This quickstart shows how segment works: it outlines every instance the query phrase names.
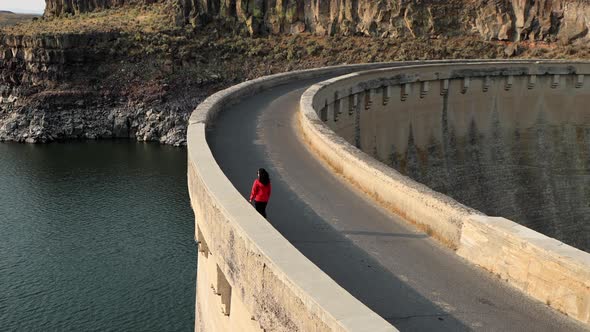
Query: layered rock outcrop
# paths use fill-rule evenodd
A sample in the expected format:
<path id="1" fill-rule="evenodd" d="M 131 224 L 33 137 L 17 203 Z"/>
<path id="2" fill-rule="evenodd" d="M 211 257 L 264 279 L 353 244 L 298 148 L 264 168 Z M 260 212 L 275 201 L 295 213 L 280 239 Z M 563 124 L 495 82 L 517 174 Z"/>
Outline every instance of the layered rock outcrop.
<path id="1" fill-rule="evenodd" d="M 172 2 L 179 24 L 202 24 L 215 19 L 229 19 L 244 24 L 251 34 L 270 34 L 310 32 L 320 34 L 359 34 L 388 37 L 408 36 L 415 37 L 476 33 L 487 40 L 519 41 L 523 40 L 546 41 L 560 40 L 567 42 L 577 38 L 587 38 L 590 25 L 590 2 L 583 0 L 451 0 L 447 1 L 427 0 L 223 0 L 46 0 L 45 16 L 61 16 L 67 14 L 77 14 L 131 4 L 147 5 L 157 2 Z"/>
<path id="2" fill-rule="evenodd" d="M 551 41 L 559 39 L 567 42 L 577 38 L 588 37 L 588 28 L 590 24 L 590 3 L 583 0 L 455 0 L 448 1 L 420 0 L 371 1 L 367 0 L 212 0 L 179 0 L 178 8 L 186 23 L 199 23 L 206 22 L 214 18 L 229 18 L 245 24 L 251 34 L 266 33 L 296 33 L 305 31 L 322 34 L 361 34 L 377 36 L 420 36 L 455 35 L 469 33 L 477 33 L 486 40 L 504 40 L 508 41 L 535 40 Z"/>
<path id="3" fill-rule="evenodd" d="M 476 11 L 475 25 L 478 32 L 486 39 L 491 40 L 495 39 L 516 41 L 525 40 L 542 40 L 549 41 L 560 40 L 564 42 L 568 42 L 578 38 L 588 38 L 588 28 L 590 24 L 590 3 L 582 0 L 516 0 L 488 1 L 482 0 Z"/>
<path id="4" fill-rule="evenodd" d="M 186 22 L 201 23 L 216 17 L 234 19 L 245 24 L 251 34 L 266 33 L 297 33 L 305 31 L 321 34 L 360 34 L 382 36 L 392 36 L 409 35 L 413 36 L 434 35 L 444 33 L 460 33 L 468 18 L 469 9 L 462 0 L 442 1 L 433 1 L 400 0 L 390 1 L 381 0 L 375 1 L 359 0 L 227 0 L 181 0 L 180 7 Z"/>
<path id="5" fill-rule="evenodd" d="M 100 83 L 100 71 L 119 60 L 115 47 L 120 36 L 117 32 L 81 33 L 80 34 L 0 35 L 0 141 L 10 141 L 40 143 L 66 139 L 130 138 L 142 141 L 154 141 L 172 145 L 184 145 L 189 112 L 198 100 L 194 100 L 189 107 L 171 100 L 166 103 L 158 102 L 150 104 L 126 101 L 121 95 L 109 90 L 101 91 L 100 86 L 109 82 Z"/>
<path id="6" fill-rule="evenodd" d="M 45 0 L 46 4 L 46 8 L 44 14 L 46 16 L 62 16 L 68 14 L 78 14 L 117 7 L 126 4 L 149 4 L 159 1 L 157 0 Z"/>
<path id="7" fill-rule="evenodd" d="M 67 33 L 69 34 L 25 35 L 0 35 L 0 102 L 4 102 L 28 95 L 50 87 L 59 81 L 66 80 L 73 72 L 77 72 L 89 66 L 97 66 L 109 56 L 106 52 L 106 48 L 101 46 L 109 43 L 117 38 L 118 33 L 101 33 L 85 34 Z"/>
<path id="8" fill-rule="evenodd" d="M 12 104 L 0 105 L 0 141 L 11 141 L 33 143 L 44 143 L 57 140 L 74 139 L 129 138 L 141 141 L 152 141 L 177 146 L 186 145 L 186 132 L 189 113 L 179 107 L 168 105 L 159 108 L 140 105 L 132 105 L 112 107 L 107 107 L 99 105 L 85 105 L 82 103 L 68 107 L 49 105 L 42 105 L 19 107 Z"/>

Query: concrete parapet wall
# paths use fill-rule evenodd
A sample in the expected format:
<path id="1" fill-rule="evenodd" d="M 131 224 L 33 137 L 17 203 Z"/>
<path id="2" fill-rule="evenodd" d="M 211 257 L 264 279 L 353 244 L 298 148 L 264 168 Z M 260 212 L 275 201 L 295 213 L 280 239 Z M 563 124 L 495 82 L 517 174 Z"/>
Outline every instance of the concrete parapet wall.
<path id="1" fill-rule="evenodd" d="M 590 254 L 577 249 L 504 218 L 483 216 L 471 216 L 464 221 L 461 233 L 461 242 L 457 254 L 497 275 L 525 293 L 570 316 L 587 324 L 590 323 Z"/>
<path id="2" fill-rule="evenodd" d="M 196 331 L 396 331 L 396 329 L 348 293 L 300 253 L 251 207 L 225 176 L 217 164 L 207 144 L 205 130 L 223 107 L 267 88 L 281 84 L 322 75 L 344 73 L 363 68 L 389 67 L 388 63 L 356 66 L 345 66 L 275 75 L 243 83 L 215 94 L 200 104 L 190 118 L 188 133 L 188 179 L 191 202 L 196 218 L 195 237 L 199 244 L 197 282 Z"/>
<path id="3" fill-rule="evenodd" d="M 303 94 L 300 105 L 300 121 L 303 136 L 310 148 L 335 171 L 368 194 L 385 207 L 424 229 L 434 237 L 470 261 L 496 274 L 527 294 L 585 323 L 590 323 L 590 255 L 506 219 L 489 217 L 425 186 L 403 175 L 358 149 L 369 150 L 376 156 L 380 155 L 379 144 L 371 142 L 362 132 L 362 126 L 358 125 L 362 116 L 369 117 L 363 111 L 392 100 L 403 101 L 411 94 L 425 97 L 429 94 L 446 94 L 450 85 L 458 86 L 461 94 L 473 87 L 471 79 L 478 78 L 482 83 L 478 87 L 486 91 L 489 77 L 502 78 L 505 92 L 511 90 L 515 77 L 526 76 L 529 84 L 536 84 L 538 75 L 548 77 L 552 89 L 562 83 L 565 75 L 572 79 L 576 88 L 581 86 L 590 73 L 590 63 L 578 63 L 522 61 L 518 62 L 495 62 L 418 65 L 375 70 L 350 74 L 314 85 Z M 342 136 L 337 135 L 326 123 L 337 130 Z M 428 124 L 423 124 L 421 129 L 429 131 Z"/>

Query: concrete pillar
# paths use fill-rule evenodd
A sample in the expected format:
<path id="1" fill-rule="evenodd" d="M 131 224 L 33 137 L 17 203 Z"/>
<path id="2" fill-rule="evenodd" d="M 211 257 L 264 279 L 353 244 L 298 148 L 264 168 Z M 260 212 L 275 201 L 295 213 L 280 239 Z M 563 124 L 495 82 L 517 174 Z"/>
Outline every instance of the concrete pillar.
<path id="1" fill-rule="evenodd" d="M 440 81 L 440 94 L 444 96 L 448 94 L 449 86 L 449 80 L 447 79 L 445 79 Z"/>
<path id="2" fill-rule="evenodd" d="M 461 88 L 461 93 L 464 94 L 466 93 L 470 85 L 470 78 L 468 77 L 464 77 L 462 81 Z"/>
<path id="3" fill-rule="evenodd" d="M 584 83 L 584 75 L 576 75 L 576 79 L 575 88 L 579 88 L 583 87 Z"/>
<path id="4" fill-rule="evenodd" d="M 355 94 L 354 97 L 354 108 L 353 106 L 354 111 L 355 121 L 354 120 L 355 128 L 355 132 L 354 136 L 355 140 L 355 146 L 358 148 L 362 147 L 361 146 L 361 131 L 360 126 L 361 112 L 361 108 L 359 100 L 360 100 L 359 94 Z"/>
<path id="5" fill-rule="evenodd" d="M 374 97 L 374 89 L 369 89 L 364 92 L 364 106 L 365 110 L 369 110 L 372 104 L 372 101 Z"/>
<path id="6" fill-rule="evenodd" d="M 216 276 L 214 290 L 215 294 L 220 296 L 221 300 L 221 312 L 226 316 L 230 316 L 231 304 L 231 287 L 218 265 L 217 267 Z"/>
<path id="7" fill-rule="evenodd" d="M 197 227 L 197 239 L 196 239 L 198 247 L 198 252 L 203 253 L 204 257 L 208 257 L 209 251 L 209 249 L 202 233 L 199 227 Z"/>
<path id="8" fill-rule="evenodd" d="M 339 117 L 346 118 L 347 120 L 350 116 L 349 114 L 350 104 L 349 106 L 350 100 L 350 96 L 345 96 L 340 99 L 340 108 Z"/>
<path id="9" fill-rule="evenodd" d="M 559 87 L 560 83 L 560 76 L 561 75 L 555 74 L 552 78 L 551 88 L 555 89 L 555 88 Z"/>
<path id="10" fill-rule="evenodd" d="M 507 91 L 509 91 L 512 87 L 514 81 L 514 77 L 512 75 L 508 75 L 510 76 L 507 76 L 505 85 L 504 89 Z"/>
<path id="11" fill-rule="evenodd" d="M 424 98 L 428 93 L 430 89 L 430 82 L 428 81 L 423 81 L 425 82 L 421 82 L 420 98 Z"/>
<path id="12" fill-rule="evenodd" d="M 530 75 L 528 78 L 528 83 L 527 87 L 529 90 L 534 88 L 536 84 L 537 75 Z"/>
<path id="13" fill-rule="evenodd" d="M 352 94 L 350 95 L 349 96 L 349 115 L 351 115 L 355 114 L 356 106 L 358 102 L 358 95 L 356 94 Z"/>
<path id="14" fill-rule="evenodd" d="M 326 119 L 325 121 L 326 123 L 330 121 L 336 121 L 336 112 L 334 107 L 335 105 L 333 102 L 332 104 L 328 104 L 326 107 Z"/>
<path id="15" fill-rule="evenodd" d="M 383 101 L 382 99 L 383 105 L 387 105 L 388 102 L 391 95 L 391 87 L 389 86 L 384 86 L 383 88 L 382 86 Z"/>
<path id="16" fill-rule="evenodd" d="M 411 87 L 409 83 L 406 83 L 401 85 L 401 92 L 400 99 L 401 101 L 405 101 L 410 93 Z"/>
<path id="17" fill-rule="evenodd" d="M 327 121 L 328 117 L 328 107 L 327 99 L 324 104 L 324 106 L 320 111 L 320 117 L 321 121 L 325 123 Z"/>
<path id="18" fill-rule="evenodd" d="M 483 92 L 487 92 L 488 91 L 491 84 L 491 78 L 489 76 L 485 76 L 483 82 L 482 86 L 482 90 Z"/>
<path id="19" fill-rule="evenodd" d="M 341 108 L 341 99 L 340 101 L 339 96 L 338 92 L 335 92 L 334 95 L 333 114 L 333 121 L 336 122 L 337 122 L 340 115 L 342 111 Z"/>

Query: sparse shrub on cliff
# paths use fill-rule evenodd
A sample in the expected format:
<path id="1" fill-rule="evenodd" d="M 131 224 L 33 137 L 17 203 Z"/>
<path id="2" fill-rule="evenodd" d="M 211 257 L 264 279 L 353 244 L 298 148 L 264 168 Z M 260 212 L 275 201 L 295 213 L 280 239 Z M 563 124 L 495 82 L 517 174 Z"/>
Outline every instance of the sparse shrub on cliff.
<path id="1" fill-rule="evenodd" d="M 537 47 L 539 48 L 535 48 L 529 53 L 530 57 L 535 58 L 542 58 L 546 55 L 548 51 L 547 49 L 542 47 Z"/>
<path id="2" fill-rule="evenodd" d="M 259 45 L 248 49 L 246 53 L 247 56 L 257 56 L 265 54 L 261 46 Z"/>
<path id="3" fill-rule="evenodd" d="M 322 50 L 324 48 L 320 45 L 314 40 L 309 40 L 306 44 L 306 54 L 310 56 L 315 56 L 319 54 Z"/>
<path id="4" fill-rule="evenodd" d="M 286 56 L 287 61 L 291 61 L 295 59 L 296 57 L 296 51 L 292 48 L 290 48 L 287 52 L 287 58 Z"/>

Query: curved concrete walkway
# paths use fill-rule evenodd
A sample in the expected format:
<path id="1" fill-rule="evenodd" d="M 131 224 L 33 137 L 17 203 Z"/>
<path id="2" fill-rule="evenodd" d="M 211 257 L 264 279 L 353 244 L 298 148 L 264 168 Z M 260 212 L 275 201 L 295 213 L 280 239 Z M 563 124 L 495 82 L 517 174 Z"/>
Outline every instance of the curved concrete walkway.
<path id="1" fill-rule="evenodd" d="M 495 331 L 572 331 L 585 330 L 584 326 L 519 293 L 488 273 L 473 267 L 449 250 L 440 246 L 423 233 L 417 231 L 373 204 L 322 166 L 307 150 L 296 134 L 296 114 L 300 96 L 307 87 L 328 77 L 277 87 L 247 99 L 221 113 L 208 135 L 208 140 L 215 158 L 226 175 L 246 198 L 259 166 L 269 169 L 273 185 L 273 194 L 268 208 L 269 222 L 304 254 L 343 287 L 373 310 L 403 331 L 443 330 L 448 331 L 476 330 Z"/>

